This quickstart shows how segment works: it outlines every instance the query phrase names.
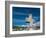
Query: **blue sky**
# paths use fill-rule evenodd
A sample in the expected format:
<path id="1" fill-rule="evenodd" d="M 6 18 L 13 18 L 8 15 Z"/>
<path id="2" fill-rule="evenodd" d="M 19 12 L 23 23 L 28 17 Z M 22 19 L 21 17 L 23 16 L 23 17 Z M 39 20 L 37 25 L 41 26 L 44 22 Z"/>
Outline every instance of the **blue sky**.
<path id="1" fill-rule="evenodd" d="M 40 8 L 34 8 L 22 7 L 12 7 L 12 22 L 13 20 L 12 24 L 15 25 L 20 25 L 18 26 L 22 25 L 26 25 L 25 20 L 26 16 L 27 18 L 29 14 L 32 14 L 32 17 L 35 21 L 36 22 L 40 21 Z"/>

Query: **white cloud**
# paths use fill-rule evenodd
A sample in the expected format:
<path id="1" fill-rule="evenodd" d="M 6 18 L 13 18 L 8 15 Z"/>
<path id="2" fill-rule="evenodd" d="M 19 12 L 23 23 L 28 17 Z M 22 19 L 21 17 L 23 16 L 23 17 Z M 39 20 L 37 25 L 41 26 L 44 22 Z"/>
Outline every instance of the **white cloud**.
<path id="1" fill-rule="evenodd" d="M 31 24 L 35 26 L 40 26 L 40 21 L 37 21 L 37 23 L 35 19 L 33 19 L 33 23 L 34 22 L 36 23 Z M 35 18 L 37 18 L 36 16 Z"/>
<path id="2" fill-rule="evenodd" d="M 36 20 L 37 20 L 41 17 L 36 17 L 38 16 L 34 17 L 32 18 Z"/>
<path id="3" fill-rule="evenodd" d="M 33 24 L 35 26 L 40 26 L 40 22 L 39 21 Z"/>

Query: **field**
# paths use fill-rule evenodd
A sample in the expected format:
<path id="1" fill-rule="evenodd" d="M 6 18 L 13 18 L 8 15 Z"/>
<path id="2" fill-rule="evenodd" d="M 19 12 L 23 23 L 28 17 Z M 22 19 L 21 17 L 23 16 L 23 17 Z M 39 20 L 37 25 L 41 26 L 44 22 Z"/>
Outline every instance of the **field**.
<path id="1" fill-rule="evenodd" d="M 40 28 L 40 26 L 30 27 L 24 27 L 14 26 L 13 29 L 13 31 L 26 31 L 35 30 L 39 30 Z"/>

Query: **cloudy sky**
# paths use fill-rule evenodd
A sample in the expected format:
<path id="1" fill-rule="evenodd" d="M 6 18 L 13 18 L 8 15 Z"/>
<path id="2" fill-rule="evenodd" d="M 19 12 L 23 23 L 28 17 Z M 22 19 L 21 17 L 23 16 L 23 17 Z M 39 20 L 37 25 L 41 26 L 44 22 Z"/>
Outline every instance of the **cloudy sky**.
<path id="1" fill-rule="evenodd" d="M 40 20 L 40 8 L 34 8 L 22 7 L 12 7 L 12 22 L 13 20 L 12 24 L 15 25 L 20 25 L 18 26 L 26 25 L 25 20 L 25 18 L 29 16 L 29 14 L 32 14 L 32 18 L 36 24 L 38 22 L 39 24 Z"/>

